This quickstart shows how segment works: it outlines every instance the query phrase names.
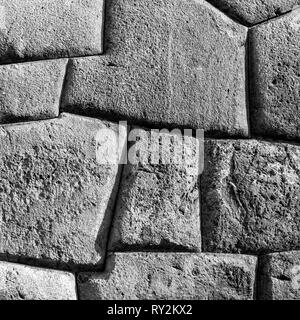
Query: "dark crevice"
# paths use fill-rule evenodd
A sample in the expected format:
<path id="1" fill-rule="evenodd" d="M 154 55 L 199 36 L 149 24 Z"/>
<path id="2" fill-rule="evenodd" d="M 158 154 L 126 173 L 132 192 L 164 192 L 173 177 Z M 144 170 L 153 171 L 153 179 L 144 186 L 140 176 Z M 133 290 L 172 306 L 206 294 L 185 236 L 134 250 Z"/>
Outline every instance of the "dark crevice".
<path id="1" fill-rule="evenodd" d="M 25 265 L 34 267 L 38 267 L 46 269 L 50 269 L 71 272 L 98 272 L 103 270 L 103 267 L 101 265 L 93 264 L 79 264 L 72 262 L 67 262 L 55 261 L 48 258 L 36 258 L 30 257 L 23 255 L 15 255 L 6 253 L 6 254 L 0 253 L 0 261 L 12 263 Z"/>
<path id="2" fill-rule="evenodd" d="M 75 281 L 75 288 L 76 296 L 77 300 L 80 300 L 80 293 L 78 281 L 78 274 L 76 273 L 74 273 Z"/>
<path id="3" fill-rule="evenodd" d="M 0 59 L 0 66 L 9 65 L 19 64 L 35 62 L 51 61 L 56 60 L 70 59 L 95 57 L 99 56 L 100 57 L 104 54 L 102 53 L 100 54 L 95 54 L 81 55 L 77 55 L 71 56 L 71 55 L 59 57 L 51 58 L 35 58 L 25 59 L 11 60 L 1 61 Z"/>
<path id="4" fill-rule="evenodd" d="M 275 20 L 281 19 L 283 17 L 289 14 L 296 9 L 298 8 L 295 8 L 280 14 L 281 15 L 277 15 L 273 17 L 267 19 L 254 24 L 252 24 L 247 28 L 251 29 L 261 25 L 266 24 Z"/>
<path id="5" fill-rule="evenodd" d="M 226 10 L 222 9 L 222 8 L 217 6 L 213 3 L 208 0 L 207 1 L 207 3 L 221 13 L 234 22 L 243 26 L 248 27 L 251 25 L 249 24 L 248 24 L 244 21 L 241 19 L 240 19 L 235 15 Z"/>
<path id="6" fill-rule="evenodd" d="M 59 113 L 61 113 L 61 108 L 63 104 L 64 96 L 67 85 L 68 72 L 70 63 L 70 59 L 68 59 L 68 60 L 65 67 L 65 71 L 63 79 L 62 84 L 60 95 L 58 109 L 59 109 Z"/>
<path id="7" fill-rule="evenodd" d="M 192 249 L 187 248 L 183 245 L 170 244 L 170 246 L 160 246 L 152 245 L 154 246 L 133 245 L 127 245 L 121 248 L 119 247 L 113 250 L 110 250 L 109 253 L 161 253 L 185 253 L 189 254 L 193 253 L 197 254 L 198 253 L 203 253 L 196 249 Z"/>

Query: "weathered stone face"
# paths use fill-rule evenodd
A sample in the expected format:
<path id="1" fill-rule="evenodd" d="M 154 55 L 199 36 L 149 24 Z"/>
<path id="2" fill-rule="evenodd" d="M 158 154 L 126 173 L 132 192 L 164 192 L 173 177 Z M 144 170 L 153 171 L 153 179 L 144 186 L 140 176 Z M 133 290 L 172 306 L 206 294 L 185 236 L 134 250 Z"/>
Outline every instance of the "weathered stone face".
<path id="1" fill-rule="evenodd" d="M 106 272 L 98 274 L 86 273 L 80 274 L 78 278 L 78 286 L 80 299 L 87 300 L 105 300 L 114 299 L 118 300 L 139 299 L 178 299 L 206 300 L 211 299 L 225 300 L 230 299 L 252 299 L 253 295 L 256 261 L 255 257 L 236 255 L 192 254 L 170 253 L 116 253 L 108 257 Z"/>
<path id="2" fill-rule="evenodd" d="M 168 0 L 113 0 L 106 3 L 106 41 L 105 56 L 71 60 L 63 104 L 63 110 L 71 112 L 98 115 L 138 121 L 142 124 L 148 123 L 162 125 L 187 126 L 215 133 L 224 133 L 228 135 L 248 135 L 245 90 L 245 46 L 247 30 L 243 26 L 236 24 L 204 1 Z"/>
<path id="3" fill-rule="evenodd" d="M 238 0 L 206 0 L 217 7 L 221 10 L 233 17 L 248 25 L 253 25 L 258 23 L 275 17 L 289 11 L 294 7 L 300 5 L 300 1 L 298 0 Z"/>
<path id="4" fill-rule="evenodd" d="M 235 141 L 223 140 L 208 140 L 206 144 L 204 173 L 201 179 L 202 199 L 202 237 L 204 251 L 210 251 L 239 253 L 262 253 L 274 251 L 300 249 L 300 175 L 300 150 L 299 146 L 281 143 L 261 142 L 254 140 L 239 140 Z"/>
<path id="5" fill-rule="evenodd" d="M 96 136 L 101 129 L 109 128 L 117 133 L 118 127 L 114 124 L 97 120 L 68 115 L 64 115 L 58 119 L 21 125 L 3 126 L 0 130 L 0 220 L 1 224 L 0 241 L 0 256 L 19 261 L 28 260 L 36 261 L 40 264 L 63 266 L 75 269 L 102 265 L 106 247 L 107 232 L 110 224 L 116 189 L 118 185 L 119 171 L 119 165 L 101 165 L 96 162 Z"/>
<path id="6" fill-rule="evenodd" d="M 13 61 L 21 59 L 36 59 L 53 58 L 94 54 L 100 54 L 102 51 L 102 28 L 103 0 L 29 0 L 25 1 L 13 0 L 1 0 L 0 3 L 1 32 L 0 37 L 0 61 Z"/>
<path id="7" fill-rule="evenodd" d="M 157 133 L 135 128 L 132 133 L 141 140 L 129 149 L 129 158 L 133 159 L 133 154 L 138 153 L 142 156 L 133 164 L 129 163 L 125 166 L 118 198 L 110 242 L 110 250 L 135 250 L 147 249 L 200 251 L 201 247 L 200 227 L 199 184 L 200 140 L 190 137 L 181 138 L 183 136 L 169 133 Z"/>
<path id="8" fill-rule="evenodd" d="M 4 65 L 0 66 L 0 123 L 20 121 L 21 120 L 37 120 L 57 117 L 59 113 L 59 106 L 65 72 L 66 68 L 67 60 L 57 60 L 29 63 L 24 63 L 9 65 Z"/>
<path id="9" fill-rule="evenodd" d="M 263 300 L 300 300 L 300 251 L 293 251 L 289 252 L 276 253 L 264 256 L 261 258 L 260 279 L 259 298 Z"/>
<path id="10" fill-rule="evenodd" d="M 300 63 L 299 59 L 300 41 L 300 35 L 299 30 L 300 22 L 300 10 L 296 10 L 286 16 L 251 29 L 250 34 L 251 58 L 253 66 L 251 70 L 251 123 L 253 133 L 257 135 L 289 139 L 300 139 L 300 114 L 299 107 L 300 95 L 299 90 L 300 80 Z"/>
<path id="11" fill-rule="evenodd" d="M 55 270 L 37 268 L 21 265 L 3 262 L 0 262 L 0 300 L 77 300 L 75 278 L 73 274 Z"/>

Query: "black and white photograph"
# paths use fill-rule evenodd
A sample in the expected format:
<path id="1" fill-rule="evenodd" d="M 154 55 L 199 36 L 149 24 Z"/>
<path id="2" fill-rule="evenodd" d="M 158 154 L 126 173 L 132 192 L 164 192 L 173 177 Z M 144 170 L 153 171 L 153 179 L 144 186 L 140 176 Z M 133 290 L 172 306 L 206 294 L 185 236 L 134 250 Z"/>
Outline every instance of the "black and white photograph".
<path id="1" fill-rule="evenodd" d="M 94 301 L 95 307 L 103 305 L 100 319 L 144 319 L 157 316 L 190 318 L 197 313 L 195 301 L 267 301 L 300 300 L 300 0 L 0 0 L 0 301 Z"/>

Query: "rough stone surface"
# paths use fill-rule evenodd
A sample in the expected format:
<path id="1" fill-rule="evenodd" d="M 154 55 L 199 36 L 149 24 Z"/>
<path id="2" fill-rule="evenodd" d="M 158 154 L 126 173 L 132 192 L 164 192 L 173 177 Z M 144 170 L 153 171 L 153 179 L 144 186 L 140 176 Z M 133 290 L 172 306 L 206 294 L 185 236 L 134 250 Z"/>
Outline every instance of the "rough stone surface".
<path id="1" fill-rule="evenodd" d="M 106 3 L 106 47 L 104 56 L 85 59 L 71 59 L 63 105 L 64 110 L 70 112 L 98 115 L 137 121 L 141 124 L 149 123 L 158 125 L 181 126 L 199 128 L 215 133 L 242 135 L 248 134 L 245 92 L 245 56 L 246 28 L 235 23 L 205 1 L 199 0 L 158 0 L 154 1 L 142 0 L 111 0 Z"/>
<path id="2" fill-rule="evenodd" d="M 27 266 L 3 262 L 0 262 L 0 300 L 76 300 L 76 289 L 75 278 L 73 274 L 65 272 L 54 270 L 36 268 Z"/>
<path id="3" fill-rule="evenodd" d="M 300 111 L 299 107 L 300 99 L 300 94 L 299 90 L 300 82 L 300 62 L 299 58 L 300 42 L 300 9 L 294 11 L 283 18 L 258 26 L 251 30 L 250 37 L 252 68 L 251 73 L 251 112 L 252 132 L 256 135 L 287 138 L 300 140 Z"/>
<path id="4" fill-rule="evenodd" d="M 118 132 L 118 127 L 114 124 L 91 119 L 68 115 L 62 115 L 59 119 L 16 125 L 0 127 L 0 256 L 15 261 L 31 260 L 35 263 L 74 268 L 101 266 L 104 258 L 108 230 L 111 220 L 112 208 L 118 183 L 119 171 L 119 165 L 98 164 L 96 156 L 97 147 L 96 140 L 99 130 L 109 128 L 114 131 Z"/>
<path id="5" fill-rule="evenodd" d="M 259 299 L 266 300 L 300 300 L 300 252 L 294 251 L 290 252 L 275 253 L 261 257 L 260 268 L 260 280 Z"/>
<path id="6" fill-rule="evenodd" d="M 247 25 L 253 25 L 258 23 L 275 17 L 285 13 L 300 5 L 300 1 L 298 0 L 238 0 L 206 0 L 228 14 L 233 17 L 239 20 L 243 23 Z"/>
<path id="7" fill-rule="evenodd" d="M 152 133 L 139 129 L 135 129 L 135 133 L 141 140 L 132 147 L 135 151 L 129 153 L 129 157 L 133 154 L 138 152 L 144 155 L 133 164 L 129 164 L 125 166 L 112 230 L 111 241 L 109 248 L 113 250 L 154 249 L 199 251 L 201 247 L 200 227 L 199 186 L 200 175 L 199 170 L 199 155 L 200 141 L 188 136 L 183 141 L 182 137 L 167 133 Z M 160 150 L 161 160 L 149 157 L 158 155 L 154 150 Z M 185 157 L 181 154 L 185 151 Z M 146 152 L 150 146 L 149 153 Z"/>
<path id="8" fill-rule="evenodd" d="M 103 0 L 21 0 L 0 0 L 0 61 L 12 61 L 20 59 L 37 59 L 96 54 L 102 53 L 102 28 Z"/>
<path id="9" fill-rule="evenodd" d="M 254 140 L 207 140 L 205 148 L 205 166 L 204 173 L 201 179 L 202 199 L 202 231 L 203 251 L 210 251 L 240 253 L 268 253 L 272 251 L 294 250 L 300 248 L 300 146 L 281 143 L 261 142 Z"/>
<path id="10" fill-rule="evenodd" d="M 54 60 L 48 61 L 29 63 L 24 63 L 0 66 L 0 123 L 5 123 L 19 121 L 44 119 L 57 117 L 59 113 L 59 105 L 65 72 L 66 68 L 67 60 Z"/>
<path id="11" fill-rule="evenodd" d="M 234 299 L 249 300 L 253 299 L 254 283 L 256 264 L 256 257 L 237 255 L 189 254 L 172 253 L 168 254 L 160 253 L 119 253 L 108 256 L 106 272 L 98 274 L 83 273 L 79 275 L 78 284 L 80 298 L 84 300 L 99 300 L 118 299 L 123 300 L 134 299 L 202 299 L 217 299 L 221 300 Z"/>

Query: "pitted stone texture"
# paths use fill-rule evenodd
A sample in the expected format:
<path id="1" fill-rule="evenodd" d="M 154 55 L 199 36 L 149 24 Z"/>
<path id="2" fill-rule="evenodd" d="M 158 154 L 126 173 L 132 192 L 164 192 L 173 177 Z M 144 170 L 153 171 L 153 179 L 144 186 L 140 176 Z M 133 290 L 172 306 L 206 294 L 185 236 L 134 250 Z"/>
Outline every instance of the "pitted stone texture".
<path id="1" fill-rule="evenodd" d="M 298 0 L 238 0 L 206 0 L 217 7 L 224 12 L 239 20 L 243 23 L 249 25 L 253 25 L 258 23 L 275 17 L 285 13 L 300 5 L 300 1 Z"/>
<path id="2" fill-rule="evenodd" d="M 261 142 L 254 140 L 235 141 L 223 140 L 207 140 L 205 148 L 205 166 L 204 173 L 201 178 L 202 200 L 202 230 L 203 250 L 211 252 L 246 253 L 268 253 L 272 251 L 283 251 L 299 249 L 300 247 L 300 146 L 267 142 Z"/>
<path id="3" fill-rule="evenodd" d="M 55 270 L 37 268 L 21 265 L 3 262 L 0 262 L 0 300 L 76 300 L 76 289 L 75 278 L 73 274 Z"/>
<path id="4" fill-rule="evenodd" d="M 88 266 L 101 266 L 104 258 L 108 229 L 111 222 L 112 209 L 119 177 L 119 165 L 101 165 L 96 160 L 96 135 L 101 138 L 100 130 L 109 128 L 115 132 L 119 131 L 117 125 L 94 119 L 83 118 L 76 116 L 64 115 L 58 119 L 19 125 L 6 126 L 0 127 L 0 220 L 1 224 L 0 241 L 0 255 L 6 257 L 11 261 L 22 261 L 31 259 L 41 265 L 49 265 L 66 267 L 76 269 Z"/>
<path id="5" fill-rule="evenodd" d="M 264 300 L 300 300 L 300 251 L 292 251 L 290 252 L 274 253 L 261 257 L 260 265 L 259 286 L 259 299 Z"/>
<path id="6" fill-rule="evenodd" d="M 200 172 L 199 174 L 200 151 L 201 141 L 191 137 L 183 139 L 181 135 L 176 136 L 175 132 L 167 133 L 149 132 L 136 128 L 133 135 L 141 139 L 129 151 L 129 157 L 133 159 L 131 155 L 139 153 L 141 157 L 132 164 L 125 165 L 116 209 L 109 248 L 113 250 L 134 250 L 148 249 L 201 251 L 200 223 L 199 188 Z M 158 152 L 161 156 L 160 160 Z"/>
<path id="7" fill-rule="evenodd" d="M 82 300 L 110 300 L 118 299 L 123 300 L 172 299 L 179 300 L 183 299 L 206 300 L 226 300 L 230 299 L 249 300 L 253 299 L 253 292 L 256 263 L 256 257 L 248 256 L 234 255 L 193 254 L 175 253 L 118 253 L 108 257 L 107 270 L 102 274 L 81 273 L 78 278 L 79 295 Z"/>
<path id="8" fill-rule="evenodd" d="M 37 120 L 57 117 L 59 113 L 59 105 L 60 99 L 66 67 L 67 60 L 53 60 L 40 62 L 15 64 L 11 65 L 4 65 L 0 66 L 0 123 L 4 123 L 27 120 Z"/>
<path id="9" fill-rule="evenodd" d="M 251 58 L 253 67 L 251 77 L 251 124 L 253 133 L 262 136 L 281 137 L 285 139 L 300 139 L 300 113 L 299 109 L 300 97 L 299 89 L 300 83 L 300 62 L 299 58 L 300 42 L 300 10 L 296 10 L 284 17 L 256 27 L 250 31 Z"/>
<path id="10" fill-rule="evenodd" d="M 22 59 L 38 59 L 97 54 L 102 53 L 102 28 L 103 0 L 21 0 L 1 0 L 0 3 L 1 30 L 0 35 L 0 61 L 12 61 Z"/>
<path id="11" fill-rule="evenodd" d="M 85 59 L 71 59 L 63 107 L 64 111 L 92 115 L 103 115 L 148 124 L 201 128 L 214 133 L 224 133 L 228 135 L 247 135 L 248 131 L 245 98 L 245 56 L 246 28 L 235 23 L 204 1 L 176 0 L 111 0 L 106 3 L 106 47 L 104 56 Z"/>

